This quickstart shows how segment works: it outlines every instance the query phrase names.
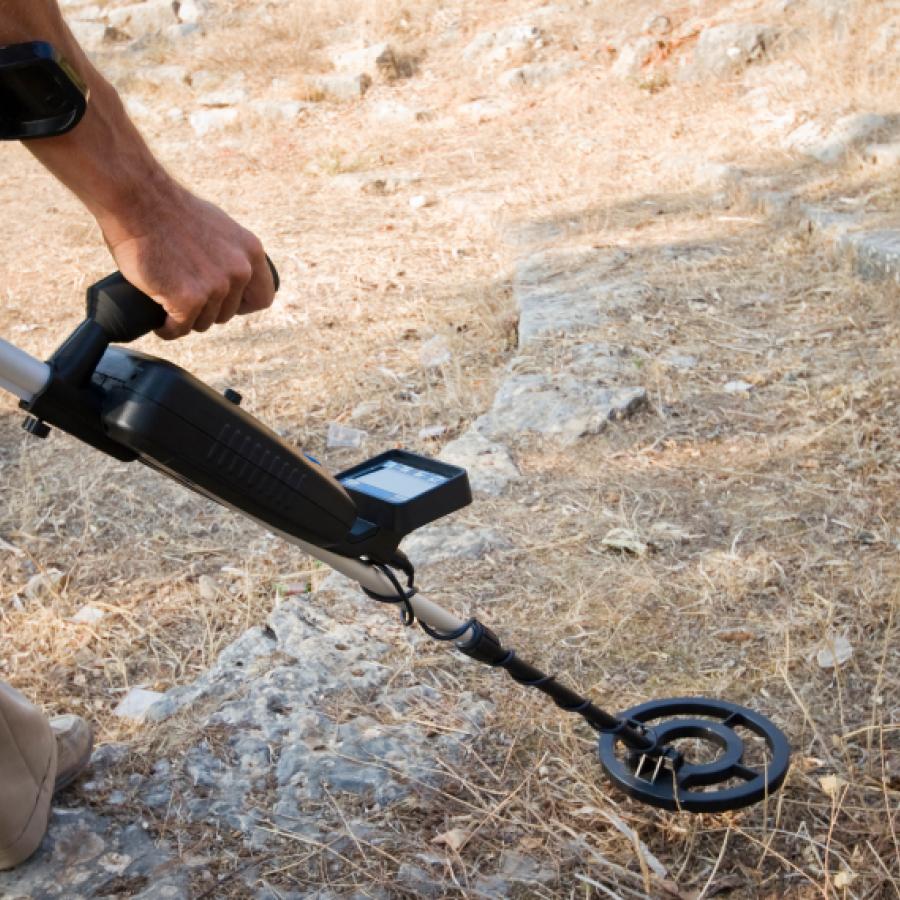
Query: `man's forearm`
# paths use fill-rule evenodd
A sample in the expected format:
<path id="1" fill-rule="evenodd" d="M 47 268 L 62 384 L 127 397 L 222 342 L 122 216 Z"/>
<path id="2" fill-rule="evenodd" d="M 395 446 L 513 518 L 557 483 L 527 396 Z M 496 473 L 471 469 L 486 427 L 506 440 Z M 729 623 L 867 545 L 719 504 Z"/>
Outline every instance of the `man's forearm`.
<path id="1" fill-rule="evenodd" d="M 75 132 L 57 138 L 33 140 L 26 143 L 30 151 L 57 177 L 78 196 L 99 222 L 108 240 L 115 243 L 122 225 L 136 226 L 150 211 L 158 208 L 161 200 L 177 197 L 182 192 L 153 156 L 129 118 L 115 90 L 91 64 L 66 25 L 55 0 L 0 0 L 0 45 L 37 40 L 47 41 L 57 48 L 89 86 L 91 96 L 87 113 Z"/>
<path id="2" fill-rule="evenodd" d="M 53 44 L 88 85 L 91 93 L 87 113 L 75 129 L 60 137 L 27 141 L 30 151 L 80 198 L 97 220 L 118 267 L 127 280 L 161 304 L 167 312 L 166 324 L 156 333 L 170 339 L 229 321 L 235 315 L 269 308 L 274 298 L 274 283 L 261 242 L 222 211 L 181 187 L 157 162 L 129 118 L 115 90 L 91 64 L 66 25 L 55 0 L 0 0 L 0 44 L 42 40 Z"/>

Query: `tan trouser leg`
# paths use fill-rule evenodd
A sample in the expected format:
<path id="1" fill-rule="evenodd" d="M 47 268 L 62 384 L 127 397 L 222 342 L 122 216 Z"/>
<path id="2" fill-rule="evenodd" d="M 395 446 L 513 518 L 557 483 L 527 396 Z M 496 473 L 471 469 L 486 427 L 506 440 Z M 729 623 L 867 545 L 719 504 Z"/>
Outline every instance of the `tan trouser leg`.
<path id="1" fill-rule="evenodd" d="M 46 717 L 19 693 L 0 681 L 0 870 L 10 868 L 24 861 L 37 850 L 46 832 L 56 772 L 57 761 L 55 740 Z"/>

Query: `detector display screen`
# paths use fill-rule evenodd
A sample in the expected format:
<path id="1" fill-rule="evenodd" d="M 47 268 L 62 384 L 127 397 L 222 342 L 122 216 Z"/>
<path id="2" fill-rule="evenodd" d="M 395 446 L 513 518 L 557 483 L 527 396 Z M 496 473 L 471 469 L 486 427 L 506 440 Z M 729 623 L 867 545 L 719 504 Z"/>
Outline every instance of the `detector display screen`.
<path id="1" fill-rule="evenodd" d="M 381 466 L 342 480 L 345 487 L 354 489 L 393 503 L 403 503 L 445 483 L 448 479 L 441 474 L 416 468 L 395 460 L 387 460 Z"/>

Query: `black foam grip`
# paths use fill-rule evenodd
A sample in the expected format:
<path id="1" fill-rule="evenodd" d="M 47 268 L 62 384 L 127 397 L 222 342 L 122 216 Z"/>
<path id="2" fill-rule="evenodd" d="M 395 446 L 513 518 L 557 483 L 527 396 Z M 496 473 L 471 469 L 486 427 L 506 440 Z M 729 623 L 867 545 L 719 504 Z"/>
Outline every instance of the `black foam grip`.
<path id="1" fill-rule="evenodd" d="M 129 343 L 163 326 L 166 320 L 166 313 L 163 307 L 128 282 L 118 271 L 89 287 L 87 294 L 87 316 L 101 326 L 110 343 Z M 267 259 L 276 292 L 280 286 L 280 279 L 276 269 L 267 255 Z"/>
<path id="2" fill-rule="evenodd" d="M 128 282 L 118 271 L 89 287 L 87 295 L 87 315 L 102 328 L 110 343 L 129 343 L 163 326 L 166 320 L 166 312 L 163 307 Z"/>

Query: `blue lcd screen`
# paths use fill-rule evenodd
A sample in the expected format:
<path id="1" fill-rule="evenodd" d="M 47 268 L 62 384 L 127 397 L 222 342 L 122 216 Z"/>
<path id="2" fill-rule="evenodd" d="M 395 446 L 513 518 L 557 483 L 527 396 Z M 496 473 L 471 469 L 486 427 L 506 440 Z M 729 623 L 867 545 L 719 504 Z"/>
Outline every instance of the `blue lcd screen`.
<path id="1" fill-rule="evenodd" d="M 440 474 L 419 469 L 394 460 L 388 460 L 378 467 L 343 480 L 344 486 L 393 503 L 402 503 L 414 498 L 446 482 L 448 479 Z"/>

